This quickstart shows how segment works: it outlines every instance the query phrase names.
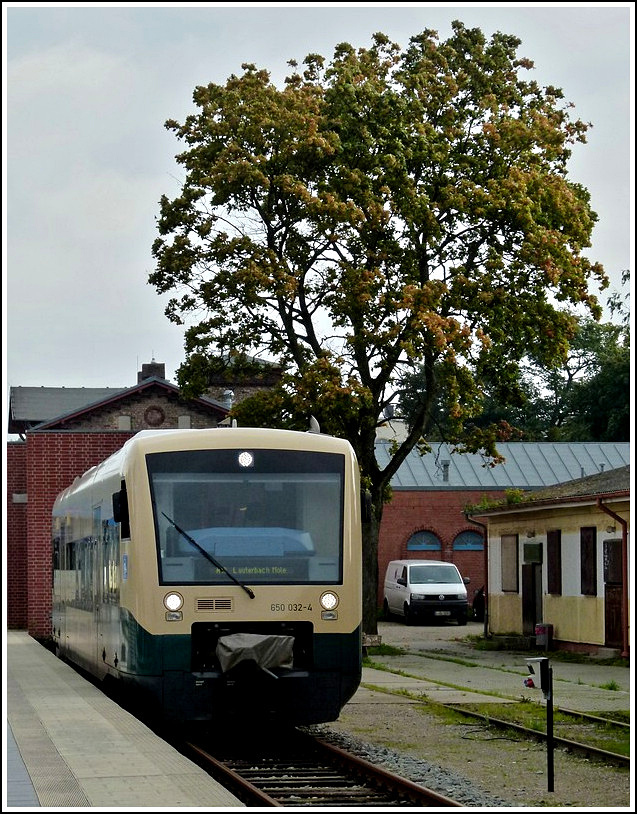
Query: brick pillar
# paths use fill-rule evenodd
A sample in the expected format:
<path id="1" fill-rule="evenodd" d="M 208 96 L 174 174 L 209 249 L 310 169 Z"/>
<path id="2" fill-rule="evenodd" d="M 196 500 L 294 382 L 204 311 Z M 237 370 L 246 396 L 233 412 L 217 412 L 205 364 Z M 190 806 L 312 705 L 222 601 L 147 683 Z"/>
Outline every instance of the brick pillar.
<path id="1" fill-rule="evenodd" d="M 7 501 L 6 512 L 7 524 L 6 529 L 7 539 L 5 563 L 7 580 L 7 618 L 6 623 L 8 629 L 26 629 L 27 625 L 27 501 L 26 457 L 27 447 L 26 442 L 8 442 L 7 447 Z"/>
<path id="2" fill-rule="evenodd" d="M 51 517 L 53 504 L 58 493 L 72 483 L 74 479 L 119 449 L 132 434 L 127 432 L 109 432 L 35 431 L 27 434 L 27 462 L 26 467 L 28 500 L 27 523 L 27 551 L 28 573 L 27 630 L 33 637 L 48 637 L 51 633 L 52 579 Z"/>

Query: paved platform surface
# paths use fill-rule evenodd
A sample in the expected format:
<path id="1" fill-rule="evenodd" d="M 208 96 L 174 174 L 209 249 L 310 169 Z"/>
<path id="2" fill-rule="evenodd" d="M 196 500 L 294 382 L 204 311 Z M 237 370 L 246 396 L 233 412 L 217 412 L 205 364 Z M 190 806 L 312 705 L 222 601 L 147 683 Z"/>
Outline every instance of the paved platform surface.
<path id="1" fill-rule="evenodd" d="M 9 631 L 5 656 L 7 721 L 4 735 L 7 782 L 3 783 L 3 811 L 34 807 L 111 808 L 221 808 L 244 805 L 195 765 L 155 736 L 152 732 L 24 632 Z M 423 697 L 445 703 L 479 703 L 517 701 L 522 697 L 542 701 L 541 690 L 523 686 L 529 674 L 526 659 L 537 654 L 475 649 L 467 636 L 482 634 L 481 624 L 407 627 L 399 622 L 382 622 L 378 625 L 381 642 L 406 651 L 394 656 L 373 656 L 373 661 L 387 669 L 363 668 L 362 683 L 349 704 L 381 703 L 406 704 Z M 631 709 L 631 690 L 634 680 L 632 668 L 604 665 L 591 660 L 584 664 L 552 660 L 550 650 L 546 655 L 553 670 L 554 707 L 592 713 Z"/>
<path id="2" fill-rule="evenodd" d="M 21 810 L 32 807 L 65 808 L 131 809 L 145 806 L 153 809 L 246 807 L 195 764 L 168 745 L 143 724 L 110 699 L 25 632 L 9 631 L 6 635 L 5 665 L 6 681 L 6 718 L 3 727 L 6 780 L 3 784 L 3 810 Z"/>
<path id="3" fill-rule="evenodd" d="M 537 688 L 524 687 L 524 679 L 530 676 L 526 659 L 538 656 L 537 652 L 522 653 L 496 650 L 476 650 L 467 637 L 482 634 L 482 625 L 474 621 L 462 627 L 453 624 L 433 626 L 406 626 L 401 622 L 379 622 L 378 627 L 381 643 L 405 650 L 405 654 L 389 656 L 371 655 L 373 662 L 388 669 L 364 668 L 361 687 L 349 703 L 363 702 L 373 687 L 396 693 L 405 692 L 412 696 L 420 694 L 431 700 L 446 703 L 478 703 L 518 701 L 523 697 L 533 700 L 543 700 L 538 677 L 534 678 Z M 585 663 L 575 663 L 553 659 L 550 651 L 539 655 L 548 657 L 553 674 L 553 707 L 591 713 L 631 710 L 631 689 L 634 685 L 633 668 L 604 665 L 591 658 Z"/>

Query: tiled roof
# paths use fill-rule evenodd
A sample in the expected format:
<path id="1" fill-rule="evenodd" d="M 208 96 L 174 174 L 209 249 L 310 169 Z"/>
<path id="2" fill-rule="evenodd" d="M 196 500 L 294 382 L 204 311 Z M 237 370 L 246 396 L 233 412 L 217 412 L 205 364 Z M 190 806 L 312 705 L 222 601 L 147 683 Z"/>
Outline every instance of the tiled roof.
<path id="1" fill-rule="evenodd" d="M 589 503 L 601 500 L 626 499 L 630 494 L 630 464 L 582 478 L 576 479 L 541 489 L 527 491 L 518 502 L 510 503 L 504 500 L 494 501 L 487 507 L 482 507 L 475 512 L 477 517 L 504 514 L 513 514 L 526 511 L 530 508 L 541 507 L 573 502 L 582 503 Z"/>
<path id="2" fill-rule="evenodd" d="M 47 387 L 11 387 L 11 419 L 38 423 L 85 407 L 90 404 L 99 402 L 123 391 L 128 388 L 83 388 Z"/>
<path id="3" fill-rule="evenodd" d="M 132 387 L 124 388 L 86 388 L 12 387 L 10 393 L 9 433 L 21 432 L 37 427 L 39 429 L 125 397 L 155 386 L 179 396 L 179 389 L 173 384 L 162 378 L 148 377 Z M 227 407 L 206 396 L 190 400 L 204 406 L 227 413 Z"/>
<path id="4" fill-rule="evenodd" d="M 392 488 L 399 490 L 472 490 L 538 489 L 625 466 L 630 463 L 630 443 L 609 442 L 514 442 L 498 444 L 498 449 L 505 459 L 504 463 L 491 467 L 483 455 L 468 453 L 453 453 L 447 443 L 431 443 L 432 452 L 421 456 L 417 450 L 412 450 L 391 481 Z M 376 457 L 380 467 L 385 468 L 391 454 L 389 442 L 379 440 L 376 444 Z"/>
<path id="5" fill-rule="evenodd" d="M 630 465 L 621 467 L 585 477 L 530 492 L 526 497 L 534 502 L 539 501 L 574 498 L 586 496 L 600 496 L 630 491 Z"/>

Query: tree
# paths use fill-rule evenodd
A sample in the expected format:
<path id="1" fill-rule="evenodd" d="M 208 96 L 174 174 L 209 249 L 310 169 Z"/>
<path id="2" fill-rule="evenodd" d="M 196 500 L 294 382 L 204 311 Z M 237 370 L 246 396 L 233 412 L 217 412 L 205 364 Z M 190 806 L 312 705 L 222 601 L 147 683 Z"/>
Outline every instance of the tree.
<path id="1" fill-rule="evenodd" d="M 629 440 L 628 418 L 629 414 L 629 357 L 626 331 L 612 322 L 600 324 L 589 318 L 580 318 L 567 357 L 558 368 L 544 369 L 536 363 L 531 364 L 530 373 L 541 391 L 534 402 L 535 412 L 544 426 L 543 437 L 564 441 Z M 615 428 L 616 437 L 607 436 L 601 425 L 609 424 Z M 624 430 L 628 434 L 619 438 Z"/>
<path id="2" fill-rule="evenodd" d="M 503 404 L 485 387 L 481 413 L 471 420 L 481 428 L 498 423 L 509 425 L 511 434 L 528 441 L 550 440 L 555 441 L 628 441 L 630 437 L 630 354 L 628 321 L 624 314 L 624 324 L 600 323 L 585 317 L 576 318 L 577 327 L 565 358 L 557 365 L 547 368 L 531 358 L 521 368 L 519 396 Z M 399 415 L 410 425 L 413 415 L 417 413 L 422 391 L 423 371 L 419 370 L 405 377 L 399 400 Z M 434 409 L 433 424 L 428 440 L 448 440 L 448 410 L 442 394 Z"/>
<path id="3" fill-rule="evenodd" d="M 279 388 L 236 410 L 252 422 L 305 427 L 313 413 L 325 431 L 349 438 L 359 459 L 363 481 L 372 495 L 372 520 L 364 529 L 364 631 L 377 632 L 378 531 L 392 476 L 417 443 L 424 453 L 436 402 L 444 395 L 450 438 L 462 451 L 482 449 L 497 462 L 497 442 L 508 426 L 479 427 L 470 420 L 480 413 L 484 382 L 501 401 L 515 398 L 520 389 L 520 361 L 531 351 L 546 365 L 564 357 L 576 324 L 562 304 L 579 304 L 598 317 L 600 308 L 589 284 L 607 285 L 603 268 L 582 256 L 596 219 L 586 189 L 566 177 L 571 145 L 585 141 L 588 125 L 571 118 L 561 91 L 518 76 L 533 63 L 517 57 L 518 38 L 497 32 L 488 42 L 481 31 L 455 21 L 451 38 L 443 42 L 429 29 L 412 38 L 404 51 L 379 32 L 368 49 L 339 44 L 330 62 L 312 53 L 276 88 L 267 72 L 248 63 L 225 83 L 196 87 L 193 98 L 198 110 L 181 124 L 171 119 L 165 125 L 187 146 L 176 158 L 186 173 L 179 196 L 161 198 L 154 254 L 157 269 L 148 277 L 159 293 L 173 293 L 165 312 L 172 321 L 185 325 L 186 360 L 178 374 L 179 385 L 191 394 L 204 385 L 206 364 L 230 354 L 270 355 L 286 369 Z M 396 447 L 389 465 L 380 470 L 374 454 L 375 433 L 405 374 L 419 367 L 424 371 L 422 397 L 406 440 Z"/>
<path id="4" fill-rule="evenodd" d="M 631 428 L 630 387 L 631 374 L 630 343 L 630 317 L 629 298 L 616 291 L 609 298 L 610 312 L 619 317 L 619 324 L 611 323 L 589 326 L 590 335 L 598 341 L 591 343 L 591 355 L 588 376 L 575 382 L 570 394 L 569 403 L 571 415 L 577 418 L 567 428 L 570 432 L 569 436 L 575 440 L 616 441 L 629 441 Z M 629 269 L 622 272 L 622 282 L 625 286 L 630 279 Z M 572 431 L 579 428 L 578 437 Z"/>

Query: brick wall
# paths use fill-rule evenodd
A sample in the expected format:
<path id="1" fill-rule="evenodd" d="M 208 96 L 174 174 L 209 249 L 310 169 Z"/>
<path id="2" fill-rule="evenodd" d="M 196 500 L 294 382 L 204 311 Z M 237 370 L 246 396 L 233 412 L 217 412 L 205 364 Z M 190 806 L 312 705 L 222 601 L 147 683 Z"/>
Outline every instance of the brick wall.
<path id="1" fill-rule="evenodd" d="M 90 430 L 93 421 L 89 420 L 81 430 L 28 432 L 27 443 L 8 444 L 8 493 L 7 590 L 9 627 L 26 628 L 34 636 L 47 636 L 50 632 L 51 593 L 51 510 L 56 495 L 79 475 L 117 450 L 134 432 Z M 382 602 L 382 583 L 387 564 L 391 560 L 405 557 L 439 559 L 455 562 L 463 575 L 470 578 L 468 593 L 471 601 L 474 591 L 485 583 L 484 551 L 453 551 L 453 540 L 462 530 L 481 531 L 478 527 L 466 521 L 462 511 L 466 505 L 479 501 L 484 492 L 468 491 L 408 491 L 396 490 L 391 503 L 385 507 L 379 537 L 379 607 Z M 442 542 L 441 552 L 407 551 L 407 542 L 414 533 L 423 530 L 434 532 Z M 143 411 L 151 404 L 160 403 L 166 412 L 165 426 L 175 422 L 181 406 L 153 398 L 134 406 Z M 28 494 L 28 503 L 13 503 L 13 494 Z M 486 492 L 489 497 L 503 497 L 503 491 Z M 124 405 L 120 405 L 117 412 L 122 415 Z M 208 416 L 208 427 L 213 423 Z"/>
<path id="2" fill-rule="evenodd" d="M 190 418 L 190 428 L 194 429 L 209 428 L 217 425 L 217 418 L 212 415 L 211 409 L 199 408 L 195 405 L 185 403 L 159 391 L 149 397 L 147 393 L 128 398 L 123 398 L 111 405 L 97 408 L 74 419 L 67 420 L 64 424 L 64 429 L 68 431 L 103 430 L 116 431 L 120 428 L 118 422 L 121 416 L 128 416 L 132 432 L 150 429 L 178 428 L 178 418 L 187 414 Z M 153 421 L 149 421 L 149 410 L 153 410 L 161 417 Z M 222 420 L 226 415 L 219 409 L 218 420 Z"/>
<path id="3" fill-rule="evenodd" d="M 8 629 L 25 629 L 27 625 L 27 507 L 26 499 L 27 487 L 27 446 L 26 442 L 9 442 L 7 446 L 7 481 L 6 532 L 7 536 L 5 568 L 7 579 L 7 615 L 6 624 Z"/>
<path id="4" fill-rule="evenodd" d="M 119 449 L 132 434 L 127 432 L 96 432 L 76 433 L 65 431 L 36 431 L 27 434 L 26 477 L 26 490 L 28 494 L 28 515 L 26 525 L 28 570 L 27 583 L 28 599 L 26 619 L 26 626 L 30 634 L 37 637 L 47 637 L 51 631 L 52 560 L 51 543 L 51 513 L 55 497 L 78 476 Z"/>
<path id="5" fill-rule="evenodd" d="M 470 582 L 467 588 L 469 601 L 473 599 L 473 592 L 485 584 L 485 562 L 484 551 L 470 550 L 453 550 L 453 542 L 457 535 L 464 531 L 482 532 L 482 528 L 467 521 L 463 512 L 467 505 L 477 503 L 485 493 L 490 498 L 504 497 L 504 491 L 419 491 L 395 490 L 391 502 L 384 507 L 379 537 L 379 568 L 378 605 L 382 606 L 384 577 L 388 562 L 395 559 L 433 559 L 455 562 L 464 578 L 469 576 Z M 431 531 L 441 540 L 441 551 L 413 551 L 407 549 L 407 544 L 412 535 L 419 531 Z"/>

